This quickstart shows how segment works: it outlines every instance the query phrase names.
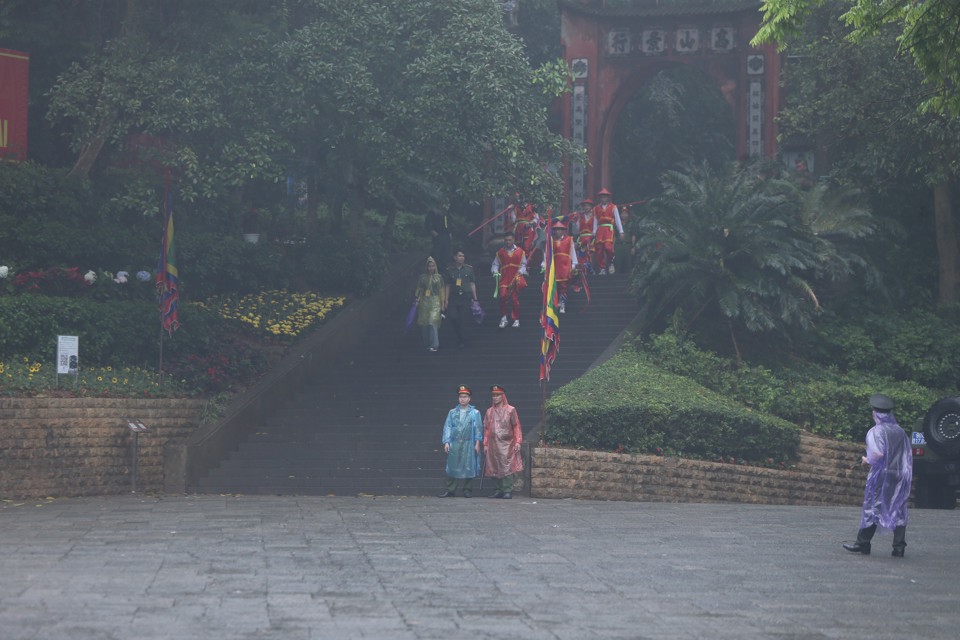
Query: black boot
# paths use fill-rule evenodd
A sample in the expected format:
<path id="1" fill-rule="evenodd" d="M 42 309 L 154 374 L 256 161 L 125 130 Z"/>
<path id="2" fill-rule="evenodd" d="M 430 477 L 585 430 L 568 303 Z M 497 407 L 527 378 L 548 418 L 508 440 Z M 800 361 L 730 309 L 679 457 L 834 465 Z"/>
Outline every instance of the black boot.
<path id="1" fill-rule="evenodd" d="M 894 530 L 894 535 L 892 556 L 897 557 L 904 557 L 904 553 L 906 545 L 905 538 L 905 526 L 897 526 Z"/>
<path id="2" fill-rule="evenodd" d="M 875 524 L 859 530 L 856 542 L 852 544 L 843 544 L 843 548 L 851 552 L 869 555 L 871 551 L 871 541 L 877 527 Z"/>

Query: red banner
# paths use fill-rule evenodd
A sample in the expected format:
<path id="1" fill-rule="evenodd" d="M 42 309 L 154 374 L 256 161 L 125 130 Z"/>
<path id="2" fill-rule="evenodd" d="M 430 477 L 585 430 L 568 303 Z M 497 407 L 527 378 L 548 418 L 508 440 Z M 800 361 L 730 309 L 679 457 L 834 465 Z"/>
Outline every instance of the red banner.
<path id="1" fill-rule="evenodd" d="M 29 54 L 6 49 L 0 49 L 0 158 L 19 160 L 27 160 L 28 104 Z"/>

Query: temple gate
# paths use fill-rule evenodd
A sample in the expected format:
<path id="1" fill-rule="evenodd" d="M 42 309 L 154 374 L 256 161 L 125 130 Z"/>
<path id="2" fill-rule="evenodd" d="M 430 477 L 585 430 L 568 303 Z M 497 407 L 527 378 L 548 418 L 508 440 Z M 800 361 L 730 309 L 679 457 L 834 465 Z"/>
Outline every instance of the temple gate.
<path id="1" fill-rule="evenodd" d="M 561 36 L 565 59 L 573 73 L 572 93 L 563 100 L 563 134 L 588 150 L 589 166 L 577 164 L 565 168 L 568 210 L 574 210 L 580 201 L 610 184 L 609 156 L 618 115 L 636 92 L 659 71 L 679 64 L 697 67 L 718 86 L 735 115 L 737 159 L 775 156 L 777 128 L 775 117 L 779 107 L 780 56 L 773 46 L 750 47 L 749 42 L 760 26 L 759 0 L 561 0 Z"/>

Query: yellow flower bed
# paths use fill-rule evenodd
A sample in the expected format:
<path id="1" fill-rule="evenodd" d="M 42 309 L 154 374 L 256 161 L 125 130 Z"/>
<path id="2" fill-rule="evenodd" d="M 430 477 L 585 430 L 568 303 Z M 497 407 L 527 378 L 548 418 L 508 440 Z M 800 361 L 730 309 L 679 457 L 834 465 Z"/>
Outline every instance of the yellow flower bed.
<path id="1" fill-rule="evenodd" d="M 292 293 L 285 290 L 275 290 L 240 297 L 230 296 L 212 299 L 200 305 L 217 310 L 223 318 L 239 323 L 247 329 L 257 333 L 287 339 L 295 339 L 327 318 L 331 313 L 343 306 L 345 297 L 325 297 L 310 293 Z"/>
<path id="2" fill-rule="evenodd" d="M 175 381 L 169 380 L 161 387 L 157 373 L 137 367 L 99 367 L 81 368 L 76 375 L 57 375 L 55 366 L 45 366 L 26 357 L 0 361 L 0 392 L 16 392 L 30 395 L 46 393 L 57 389 L 85 396 L 122 397 L 146 397 L 168 395 L 181 395 L 185 390 Z"/>

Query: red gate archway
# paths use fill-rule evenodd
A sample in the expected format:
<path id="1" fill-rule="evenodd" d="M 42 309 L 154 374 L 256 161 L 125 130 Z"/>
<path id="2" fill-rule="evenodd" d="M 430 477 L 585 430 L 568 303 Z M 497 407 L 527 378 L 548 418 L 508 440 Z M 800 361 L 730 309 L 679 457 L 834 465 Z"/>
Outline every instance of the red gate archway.
<path id="1" fill-rule="evenodd" d="M 622 109 L 641 86 L 662 69 L 679 64 L 695 66 L 705 73 L 720 89 L 735 115 L 738 159 L 776 155 L 776 116 L 779 106 L 780 57 L 773 46 L 750 47 L 749 42 L 760 26 L 760 0 L 635 0 L 631 3 L 609 3 L 604 0 L 560 0 L 563 54 L 574 75 L 572 91 L 563 104 L 564 134 L 587 149 L 589 164 L 566 167 L 568 209 L 572 211 L 583 198 L 610 184 L 609 156 L 615 125 Z"/>

